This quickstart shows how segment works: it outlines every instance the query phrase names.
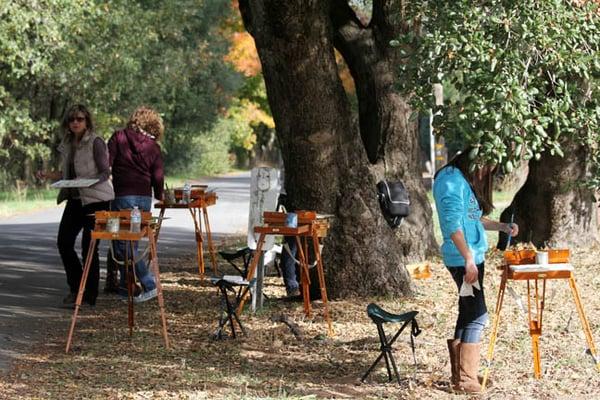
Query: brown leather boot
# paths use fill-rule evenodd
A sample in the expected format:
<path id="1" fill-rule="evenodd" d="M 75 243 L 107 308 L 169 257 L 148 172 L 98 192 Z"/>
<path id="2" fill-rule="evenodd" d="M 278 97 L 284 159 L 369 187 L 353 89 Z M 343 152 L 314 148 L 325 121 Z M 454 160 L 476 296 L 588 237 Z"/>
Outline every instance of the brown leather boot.
<path id="1" fill-rule="evenodd" d="M 447 342 L 450 357 L 451 373 L 451 386 L 454 387 L 459 383 L 460 375 L 460 358 L 459 354 L 460 348 L 460 339 L 448 339 Z"/>
<path id="2" fill-rule="evenodd" d="M 456 388 L 459 391 L 469 393 L 477 393 L 481 392 L 481 386 L 478 378 L 478 374 L 480 355 L 480 343 L 460 343 L 459 348 L 459 355 L 460 375 L 459 382 Z"/>

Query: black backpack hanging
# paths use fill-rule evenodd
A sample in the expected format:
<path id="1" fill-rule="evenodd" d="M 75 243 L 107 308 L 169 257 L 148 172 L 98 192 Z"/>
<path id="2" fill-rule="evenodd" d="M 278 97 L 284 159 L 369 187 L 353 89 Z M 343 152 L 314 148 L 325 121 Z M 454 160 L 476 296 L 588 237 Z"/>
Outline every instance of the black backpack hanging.
<path id="1" fill-rule="evenodd" d="M 397 228 L 401 223 L 403 219 L 409 215 L 409 210 L 410 202 L 408 193 L 402 181 L 389 182 L 384 179 L 377 184 L 377 194 L 380 206 L 384 217 L 392 229 Z"/>

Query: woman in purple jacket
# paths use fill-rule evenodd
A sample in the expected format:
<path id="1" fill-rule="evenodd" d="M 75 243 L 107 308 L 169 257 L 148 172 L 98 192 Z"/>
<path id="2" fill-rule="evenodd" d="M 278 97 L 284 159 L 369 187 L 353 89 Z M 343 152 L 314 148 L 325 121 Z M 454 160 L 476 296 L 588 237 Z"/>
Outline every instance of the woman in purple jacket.
<path id="1" fill-rule="evenodd" d="M 143 106 L 136 109 L 131 116 L 126 128 L 115 132 L 108 142 L 109 159 L 112 170 L 115 198 L 111 205 L 111 209 L 116 210 L 132 209 L 136 206 L 142 211 L 150 211 L 153 192 L 155 199 L 162 200 L 164 177 L 162 155 L 158 143 L 164 132 L 163 122 L 159 114 L 151 108 Z M 143 288 L 144 292 L 134 298 L 134 302 L 142 302 L 154 298 L 157 294 L 154 276 L 148 269 L 144 260 L 139 260 L 135 266 L 136 275 Z M 119 260 L 124 260 L 125 242 L 119 241 L 115 243 L 115 254 Z M 125 279 L 124 268 L 120 267 L 120 293 L 126 295 L 127 291 Z M 134 257 L 137 257 L 137 242 L 134 242 Z"/>

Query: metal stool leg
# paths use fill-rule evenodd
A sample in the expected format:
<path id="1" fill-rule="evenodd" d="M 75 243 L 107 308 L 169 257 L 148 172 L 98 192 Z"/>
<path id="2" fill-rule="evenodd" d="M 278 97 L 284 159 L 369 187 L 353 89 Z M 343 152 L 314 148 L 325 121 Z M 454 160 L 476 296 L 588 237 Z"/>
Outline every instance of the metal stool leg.
<path id="1" fill-rule="evenodd" d="M 377 326 L 380 342 L 380 348 L 381 352 L 360 380 L 364 382 L 368 376 L 383 357 L 384 359 L 385 357 L 386 367 L 388 371 L 388 376 L 391 382 L 391 372 L 387 355 L 387 349 L 386 351 L 387 343 L 385 337 L 385 333 L 383 333 L 383 328 L 381 324 L 377 324 Z"/>
<path id="2" fill-rule="evenodd" d="M 230 301 L 226 291 L 226 288 L 224 291 L 225 302 L 226 304 L 227 319 L 229 322 L 232 334 L 232 336 L 234 339 L 237 337 L 236 335 L 233 317 L 232 316 L 235 312 L 234 308 Z"/>
<path id="3" fill-rule="evenodd" d="M 381 351 L 377 358 L 362 377 L 360 381 L 364 382 L 368 376 L 383 357 L 385 361 L 389 381 L 393 381 L 392 369 L 399 384 L 401 383 L 396 363 L 392 353 L 392 346 L 399 336 L 409 324 L 415 322 L 415 332 L 414 336 L 418 335 L 420 332 L 416 326 L 416 320 L 413 319 L 405 321 L 402 326 L 393 337 L 392 339 L 388 341 L 382 323 L 376 323 L 380 342 L 380 349 Z M 413 332 L 411 332 L 411 345 L 413 352 L 413 359 L 416 366 L 416 358 L 414 344 Z"/>
<path id="4" fill-rule="evenodd" d="M 223 333 L 223 329 L 225 325 L 227 322 L 227 316 L 224 312 L 225 308 L 226 310 L 225 299 L 226 295 L 224 286 L 219 286 L 219 290 L 221 293 L 221 300 L 220 298 L 221 306 L 221 312 L 220 314 L 218 326 L 216 331 L 214 335 L 216 339 L 222 339 Z"/>

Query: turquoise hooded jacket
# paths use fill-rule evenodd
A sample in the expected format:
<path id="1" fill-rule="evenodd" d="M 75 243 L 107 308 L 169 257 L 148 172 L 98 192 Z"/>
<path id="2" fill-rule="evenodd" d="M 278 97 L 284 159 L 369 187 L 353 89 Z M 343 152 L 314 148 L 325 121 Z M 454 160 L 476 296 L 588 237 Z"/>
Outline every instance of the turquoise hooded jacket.
<path id="1" fill-rule="evenodd" d="M 461 230 L 474 259 L 475 264 L 483 263 L 488 246 L 486 234 L 481 220 L 482 212 L 474 192 L 460 170 L 452 166 L 448 166 L 439 171 L 433 186 L 433 194 L 443 238 L 441 249 L 444 264 L 448 267 L 464 267 L 465 261 L 450 237 L 454 232 Z"/>

